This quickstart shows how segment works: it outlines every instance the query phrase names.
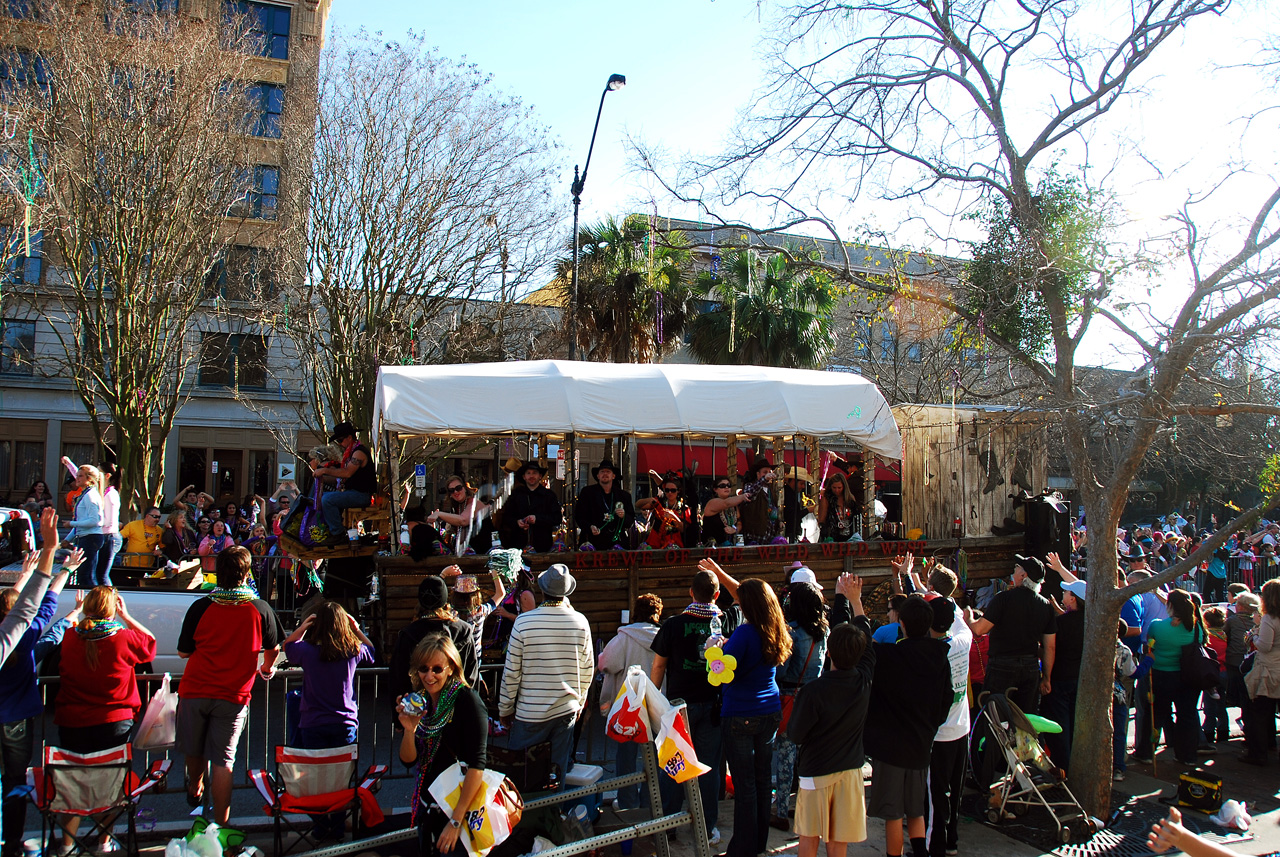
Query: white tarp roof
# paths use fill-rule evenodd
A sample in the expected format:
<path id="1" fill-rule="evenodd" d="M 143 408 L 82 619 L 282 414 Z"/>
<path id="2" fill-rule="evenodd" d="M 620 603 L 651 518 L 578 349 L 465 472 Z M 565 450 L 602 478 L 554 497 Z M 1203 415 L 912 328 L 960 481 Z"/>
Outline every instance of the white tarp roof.
<path id="1" fill-rule="evenodd" d="M 901 459 L 901 436 L 888 403 L 875 385 L 857 374 L 767 367 L 675 364 L 619 364 L 547 360 L 427 366 L 382 366 L 379 371 L 374 408 L 373 443 L 380 446 L 383 432 L 433 436 L 465 436 L 531 433 L 606 435 L 674 436 L 679 434 L 772 436 L 797 434 L 848 438 L 886 458 Z"/>

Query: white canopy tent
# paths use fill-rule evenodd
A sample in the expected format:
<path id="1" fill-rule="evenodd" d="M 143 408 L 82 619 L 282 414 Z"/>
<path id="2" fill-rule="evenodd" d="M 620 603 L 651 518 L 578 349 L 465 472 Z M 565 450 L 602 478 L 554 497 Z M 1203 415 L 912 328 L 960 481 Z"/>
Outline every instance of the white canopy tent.
<path id="1" fill-rule="evenodd" d="M 902 438 L 889 405 L 874 383 L 852 373 L 742 366 L 671 364 L 614 364 L 547 360 L 426 366 L 383 366 L 378 373 L 372 437 L 376 449 L 386 433 L 438 437 L 486 436 L 513 433 L 596 436 L 632 434 L 642 437 L 693 435 L 720 436 L 732 434 L 761 437 L 800 435 L 847 439 L 886 459 L 902 459 Z"/>

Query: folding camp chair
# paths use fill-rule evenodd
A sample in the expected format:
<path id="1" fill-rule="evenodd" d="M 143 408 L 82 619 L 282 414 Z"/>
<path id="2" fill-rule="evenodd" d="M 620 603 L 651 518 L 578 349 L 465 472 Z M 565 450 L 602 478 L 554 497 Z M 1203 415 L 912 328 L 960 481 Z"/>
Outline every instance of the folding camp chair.
<path id="1" fill-rule="evenodd" d="M 98 833 L 110 833 L 115 817 L 123 813 L 127 819 L 126 853 L 132 857 L 138 854 L 135 821 L 138 805 L 143 794 L 163 783 L 171 765 L 170 760 L 156 760 L 141 780 L 132 772 L 132 745 L 124 744 L 114 748 L 89 754 L 78 754 L 52 746 L 45 746 L 42 767 L 32 769 L 33 781 L 32 799 L 42 817 L 42 839 L 47 841 L 56 829 L 71 837 L 83 852 L 97 851 L 96 843 L 89 838 Z M 93 819 L 87 833 L 83 823 L 74 835 L 65 827 L 64 815 Z"/>
<path id="2" fill-rule="evenodd" d="M 313 823 L 297 824 L 288 817 L 292 814 L 325 815 L 336 813 L 350 814 L 355 832 L 362 826 L 373 826 L 382 823 L 383 815 L 373 794 L 389 767 L 385 765 L 371 765 L 360 781 L 356 780 L 358 749 L 355 744 L 339 748 L 314 750 L 277 746 L 275 757 L 275 776 L 260 768 L 249 771 L 250 779 L 266 802 L 264 812 L 273 818 L 275 854 L 279 857 L 304 841 L 317 848 Z M 300 835 L 288 850 L 282 847 L 286 827 Z"/>

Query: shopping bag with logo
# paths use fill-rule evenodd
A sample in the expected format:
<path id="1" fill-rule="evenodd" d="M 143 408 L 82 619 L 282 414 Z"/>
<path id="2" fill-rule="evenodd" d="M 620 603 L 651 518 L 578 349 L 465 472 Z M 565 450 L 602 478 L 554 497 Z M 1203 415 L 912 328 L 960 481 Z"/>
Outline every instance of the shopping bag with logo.
<path id="1" fill-rule="evenodd" d="M 160 687 L 149 702 L 140 725 L 134 744 L 135 750 L 158 750 L 174 747 L 176 734 L 176 714 L 178 694 L 170 689 L 170 674 L 165 672 Z"/>
<path id="2" fill-rule="evenodd" d="M 671 707 L 661 718 L 661 723 L 656 740 L 656 748 L 660 767 L 679 784 L 711 771 L 709 767 L 699 762 L 692 744 L 684 702 Z"/>
<path id="3" fill-rule="evenodd" d="M 646 704 L 646 697 L 652 684 L 639 665 L 631 665 L 607 717 L 606 730 L 609 737 L 621 743 L 635 742 L 644 744 L 652 739 L 653 734 Z"/>
<path id="4" fill-rule="evenodd" d="M 485 857 L 494 846 L 506 840 L 519 821 L 523 811 L 523 800 L 513 784 L 501 772 L 485 770 L 483 774 L 482 786 L 470 809 L 466 810 L 460 840 L 471 857 Z M 434 780 L 428 790 L 431 796 L 446 813 L 451 814 L 458 804 L 466 771 L 460 763 L 454 763 Z"/>

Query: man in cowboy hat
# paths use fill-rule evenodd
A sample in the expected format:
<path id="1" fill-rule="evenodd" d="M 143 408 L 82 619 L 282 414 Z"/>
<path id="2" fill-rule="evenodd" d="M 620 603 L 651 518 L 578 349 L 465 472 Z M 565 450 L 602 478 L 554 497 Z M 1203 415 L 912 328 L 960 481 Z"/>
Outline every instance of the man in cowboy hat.
<path id="1" fill-rule="evenodd" d="M 764 457 L 758 457 L 752 465 L 746 478 L 747 492 L 752 498 L 743 505 L 740 515 L 742 533 L 747 544 L 770 544 L 781 531 L 779 511 L 772 488 L 774 464 Z"/>
<path id="2" fill-rule="evenodd" d="M 502 511 L 500 527 L 500 534 L 504 548 L 522 548 L 531 547 L 538 552 L 546 552 L 551 549 L 554 531 L 563 520 L 560 504 L 554 493 L 542 483 L 547 470 L 532 461 L 521 464 L 514 472 L 515 486 Z"/>
<path id="3" fill-rule="evenodd" d="M 587 694 L 594 676 L 594 662 L 590 628 L 586 618 L 569 604 L 568 597 L 576 589 L 576 581 L 565 564 L 555 563 L 539 575 L 537 582 L 544 596 L 541 606 L 517 616 L 509 639 L 499 701 L 499 717 L 511 727 L 507 743 L 509 749 L 518 751 L 550 740 L 553 761 L 559 764 L 563 776 L 571 768 L 574 724 L 587 703 Z"/>
<path id="4" fill-rule="evenodd" d="M 802 497 L 806 484 L 812 480 L 806 468 L 793 465 L 783 464 L 785 476 L 783 500 L 784 533 L 790 542 L 798 542 L 800 534 L 800 524 L 805 514 Z"/>
<path id="5" fill-rule="evenodd" d="M 618 482 L 618 468 L 611 460 L 605 459 L 591 471 L 597 483 L 582 490 L 574 504 L 574 519 L 580 531 L 580 543 L 590 543 L 593 549 L 606 550 L 619 546 L 629 549 L 633 547 L 633 537 L 635 533 L 635 516 L 632 497 Z"/>
<path id="6" fill-rule="evenodd" d="M 324 544 L 346 544 L 348 540 L 342 521 L 343 509 L 369 506 L 376 488 L 376 478 L 371 458 L 368 451 L 357 439 L 357 430 L 351 422 L 343 421 L 336 425 L 328 440 L 341 444 L 343 451 L 343 457 L 340 465 L 335 467 L 318 467 L 313 472 L 314 476 L 327 482 L 336 482 L 339 489 L 324 493 L 321 498 L 321 509 L 329 534 Z"/>

